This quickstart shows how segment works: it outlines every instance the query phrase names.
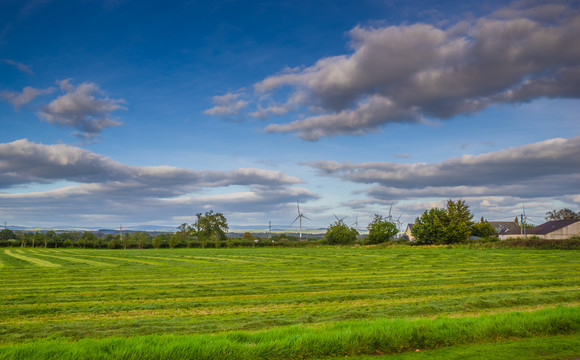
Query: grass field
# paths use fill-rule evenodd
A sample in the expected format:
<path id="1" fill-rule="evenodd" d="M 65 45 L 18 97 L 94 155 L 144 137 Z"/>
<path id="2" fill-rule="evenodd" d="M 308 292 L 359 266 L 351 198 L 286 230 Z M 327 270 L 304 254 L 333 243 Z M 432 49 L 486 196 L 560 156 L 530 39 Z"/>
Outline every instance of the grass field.
<path id="1" fill-rule="evenodd" d="M 464 353 L 484 354 L 487 348 L 496 346 L 514 354 L 514 358 L 579 358 L 580 351 L 580 251 L 492 249 L 482 250 L 434 248 L 322 248 L 189 249 L 159 250 L 0 249 L 0 358 L 20 359 L 81 358 L 165 359 L 200 358 L 264 359 L 287 358 L 320 359 L 324 357 L 405 354 L 396 356 L 420 357 L 428 353 L 441 358 L 462 358 Z M 526 341 L 538 348 L 524 357 L 516 357 Z"/>

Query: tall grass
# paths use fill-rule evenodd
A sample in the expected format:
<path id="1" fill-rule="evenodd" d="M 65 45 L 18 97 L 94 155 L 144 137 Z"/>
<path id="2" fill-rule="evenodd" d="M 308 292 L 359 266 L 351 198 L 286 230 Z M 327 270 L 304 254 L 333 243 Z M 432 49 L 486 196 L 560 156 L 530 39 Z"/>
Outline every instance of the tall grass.
<path id="1" fill-rule="evenodd" d="M 128 338 L 84 339 L 77 342 L 58 340 L 43 340 L 0 348 L 0 359 L 118 359 L 230 359 L 235 360 L 258 359 L 314 359 L 324 357 L 340 357 L 362 355 L 400 353 L 410 351 L 432 349 L 463 344 L 479 343 L 518 338 L 526 338 L 559 334 L 570 334 L 580 332 L 580 307 L 560 307 L 556 308 L 525 313 L 519 312 L 473 317 L 425 319 L 412 320 L 402 319 L 383 319 L 368 321 L 346 321 L 320 326 L 291 326 L 256 332 L 244 332 L 240 331 L 210 335 L 179 335 L 143 336 Z"/>

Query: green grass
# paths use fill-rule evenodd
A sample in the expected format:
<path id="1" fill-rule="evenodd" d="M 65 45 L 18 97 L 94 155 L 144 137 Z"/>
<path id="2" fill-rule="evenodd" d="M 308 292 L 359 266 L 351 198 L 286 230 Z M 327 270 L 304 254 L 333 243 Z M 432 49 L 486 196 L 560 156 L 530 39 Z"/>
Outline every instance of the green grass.
<path id="1" fill-rule="evenodd" d="M 561 307 L 528 313 L 510 313 L 472 318 L 448 318 L 407 320 L 401 319 L 390 320 L 384 319 L 363 322 L 357 321 L 345 321 L 323 326 L 300 326 L 284 327 L 257 332 L 233 332 L 209 335 L 153 336 L 125 338 L 87 339 L 76 342 L 57 340 L 48 341 L 42 340 L 26 344 L 6 346 L 0 351 L 0 357 L 8 359 L 24 358 L 32 354 L 37 359 L 52 359 L 57 353 L 59 359 L 104 359 L 111 358 L 134 359 L 212 359 L 216 358 L 239 359 L 314 359 L 324 356 L 352 356 L 364 354 L 389 354 L 433 349 L 458 345 L 549 335 L 574 333 L 580 331 L 580 308 L 567 308 Z"/>
<path id="2" fill-rule="evenodd" d="M 557 250 L 410 248 L 321 248 L 304 249 L 268 248 L 220 249 L 107 250 L 81 249 L 8 249 L 0 254 L 0 315 L 0 354 L 32 354 L 37 358 L 49 358 L 43 352 L 53 348 L 73 355 L 80 343 L 98 347 L 119 345 L 114 357 L 126 358 L 122 351 L 128 346 L 146 347 L 138 341 L 155 342 L 164 339 L 213 339 L 231 336 L 243 337 L 273 332 L 281 336 L 286 332 L 325 343 L 340 335 L 317 334 L 315 329 L 357 328 L 361 337 L 379 335 L 390 322 L 404 321 L 431 326 L 444 317 L 463 328 L 472 321 L 483 321 L 488 316 L 512 316 L 515 311 L 526 323 L 506 327 L 523 332 L 512 336 L 524 338 L 561 334 L 574 334 L 578 329 L 530 331 L 533 314 L 552 311 L 580 323 L 577 317 L 580 300 L 580 252 L 575 250 Z M 486 335 L 494 333 L 488 328 L 480 338 L 464 341 L 459 338 L 444 346 L 497 340 Z M 375 341 L 363 351 L 350 354 L 373 354 L 379 347 Z M 176 342 L 169 346 L 179 356 L 183 344 Z M 274 354 L 284 342 L 274 342 L 269 345 Z M 308 353 L 309 358 L 328 356 L 328 353 Z M 357 340 L 349 337 L 347 343 L 353 346 Z M 511 335 L 501 335 L 500 339 L 509 339 Z M 46 268 L 46 262 L 58 266 Z M 371 324 L 384 321 L 380 327 Z"/>
<path id="3" fill-rule="evenodd" d="M 378 353 L 372 356 L 364 356 L 348 357 L 352 360 L 420 360 L 424 359 L 433 360 L 462 360 L 466 359 L 475 360 L 535 360 L 578 359 L 580 352 L 580 335 L 570 335 L 566 336 L 558 335 L 559 336 L 538 337 L 480 344 L 461 345 L 433 350 L 423 351 L 417 350 L 401 354 L 391 355 L 384 355 L 377 358 Z"/>

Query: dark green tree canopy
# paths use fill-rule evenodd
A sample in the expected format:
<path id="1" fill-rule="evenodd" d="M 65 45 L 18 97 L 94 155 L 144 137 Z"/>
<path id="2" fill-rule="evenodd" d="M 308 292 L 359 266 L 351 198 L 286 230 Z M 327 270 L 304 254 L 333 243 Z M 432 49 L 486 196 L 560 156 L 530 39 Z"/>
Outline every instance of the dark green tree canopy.
<path id="1" fill-rule="evenodd" d="M 355 242 L 358 234 L 357 230 L 348 226 L 341 221 L 336 221 L 328 227 L 325 236 L 326 242 L 331 245 L 338 245 L 351 244 Z"/>
<path id="2" fill-rule="evenodd" d="M 16 237 L 13 231 L 9 229 L 5 229 L 1 231 L 0 232 L 0 240 L 11 240 L 16 238 Z"/>
<path id="3" fill-rule="evenodd" d="M 492 237 L 497 235 L 495 228 L 486 220 L 482 219 L 477 223 L 473 224 L 471 231 L 471 235 L 481 237 Z"/>
<path id="4" fill-rule="evenodd" d="M 366 239 L 371 244 L 375 244 L 387 242 L 397 234 L 398 230 L 395 224 L 382 217 L 382 215 L 376 214 L 373 220 L 368 226 L 369 233 Z"/>
<path id="5" fill-rule="evenodd" d="M 228 225 L 227 220 L 222 213 L 215 213 L 211 210 L 203 215 L 201 212 L 196 214 L 197 219 L 192 228 L 197 236 L 201 239 L 201 238 L 213 240 L 226 240 L 227 236 L 226 235 L 229 229 Z"/>
<path id="6" fill-rule="evenodd" d="M 473 225 L 472 216 L 468 206 L 464 200 L 460 200 L 456 201 L 448 200 L 445 209 L 434 208 L 424 212 L 422 216 L 415 221 L 412 232 L 416 238 L 418 244 L 449 244 L 467 241 Z"/>

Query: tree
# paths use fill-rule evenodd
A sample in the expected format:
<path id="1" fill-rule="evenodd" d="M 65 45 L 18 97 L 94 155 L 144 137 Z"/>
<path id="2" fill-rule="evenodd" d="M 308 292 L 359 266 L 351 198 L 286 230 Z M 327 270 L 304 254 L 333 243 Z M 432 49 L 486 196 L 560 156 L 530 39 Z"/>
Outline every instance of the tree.
<path id="1" fill-rule="evenodd" d="M 468 206 L 464 200 L 454 201 L 448 199 L 446 208 L 442 209 L 434 208 L 424 212 L 421 218 L 417 218 L 413 226 L 412 234 L 417 238 L 417 244 L 449 244 L 467 241 L 473 225 L 472 216 Z"/>
<path id="2" fill-rule="evenodd" d="M 172 249 L 179 245 L 179 244 L 186 243 L 187 240 L 194 229 L 187 224 L 188 223 L 183 223 L 177 227 L 178 231 L 172 235 L 169 241 L 169 247 Z"/>
<path id="3" fill-rule="evenodd" d="M 192 228 L 200 240 L 200 241 L 209 240 L 215 241 L 222 240 L 226 240 L 227 236 L 226 235 L 229 229 L 225 216 L 221 213 L 215 213 L 211 210 L 203 215 L 200 213 L 196 214 L 197 219 Z"/>
<path id="4" fill-rule="evenodd" d="M 57 235 L 53 230 L 46 232 L 44 240 L 44 247 L 46 248 L 48 247 L 48 243 L 50 243 L 54 242 Z"/>
<path id="5" fill-rule="evenodd" d="M 467 241 L 470 235 L 473 224 L 473 217 L 466 202 L 463 200 L 453 201 L 449 199 L 445 210 L 447 218 L 446 227 L 446 237 L 444 240 L 446 244 L 456 243 L 460 242 Z"/>
<path id="6" fill-rule="evenodd" d="M 471 235 L 481 237 L 492 237 L 497 235 L 495 228 L 486 220 L 482 217 L 479 223 L 474 223 L 471 229 Z"/>
<path id="7" fill-rule="evenodd" d="M 580 219 L 580 212 L 576 213 L 569 209 L 565 208 L 557 211 L 555 210 L 546 213 L 546 220 L 550 221 L 559 220 L 576 220 Z"/>
<path id="8" fill-rule="evenodd" d="M 182 238 L 177 232 L 170 237 L 169 242 L 168 244 L 170 249 L 173 249 L 182 243 Z"/>
<path id="9" fill-rule="evenodd" d="M 436 208 L 433 208 L 424 212 L 420 218 L 416 218 L 414 225 L 413 223 L 412 234 L 416 239 L 416 243 L 422 245 L 438 244 L 445 236 L 445 228 L 443 219 L 445 218 L 444 210 Z"/>
<path id="10" fill-rule="evenodd" d="M 358 234 L 359 234 L 357 230 L 346 225 L 341 221 L 336 221 L 328 227 L 326 232 L 325 237 L 327 243 L 333 245 L 339 245 L 350 244 L 355 242 Z"/>
<path id="11" fill-rule="evenodd" d="M 399 232 L 396 225 L 382 217 L 383 216 L 375 213 L 375 218 L 368 226 L 369 233 L 367 237 L 367 241 L 371 244 L 375 244 L 387 242 Z"/>
<path id="12" fill-rule="evenodd" d="M 163 242 L 164 236 L 161 234 L 159 234 L 154 237 L 152 241 L 152 245 L 155 249 L 159 249 L 161 246 Z"/>
<path id="13" fill-rule="evenodd" d="M 139 249 L 143 249 L 147 246 L 150 237 L 148 233 L 144 232 L 137 232 L 136 234 L 135 232 L 134 238 L 136 239 L 137 243 Z"/>
<path id="14" fill-rule="evenodd" d="M 82 245 L 83 248 L 86 248 L 87 244 L 91 247 L 96 239 L 96 237 L 94 233 L 87 231 L 85 232 L 84 232 L 79 240 L 79 245 Z"/>
<path id="15" fill-rule="evenodd" d="M 15 235 L 13 231 L 9 229 L 5 229 L 1 231 L 0 232 L 0 240 L 10 240 L 15 239 Z"/>

